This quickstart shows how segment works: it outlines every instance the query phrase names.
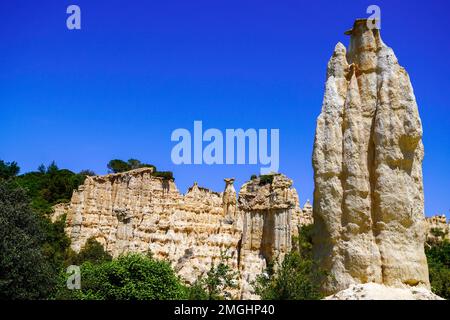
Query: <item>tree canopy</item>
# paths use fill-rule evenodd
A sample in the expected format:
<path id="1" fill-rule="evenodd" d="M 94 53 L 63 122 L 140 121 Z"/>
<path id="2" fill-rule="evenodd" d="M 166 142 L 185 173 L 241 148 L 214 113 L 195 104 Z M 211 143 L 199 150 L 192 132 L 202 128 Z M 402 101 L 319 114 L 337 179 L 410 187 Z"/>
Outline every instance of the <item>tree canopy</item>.
<path id="1" fill-rule="evenodd" d="M 0 299 L 34 299 L 45 298 L 49 293 L 53 285 L 54 278 L 52 275 L 51 264 L 46 260 L 42 250 L 42 244 L 44 240 L 44 235 L 39 218 L 33 211 L 29 204 L 29 200 L 24 190 L 18 186 L 13 182 L 0 182 Z"/>
<path id="2" fill-rule="evenodd" d="M 126 254 L 116 259 L 98 264 L 94 264 L 90 262 L 84 262 L 81 266 L 81 290 L 70 290 L 65 287 L 67 275 L 61 276 L 60 287 L 55 297 L 65 299 L 100 300 L 159 300 L 182 299 L 186 298 L 186 288 L 175 273 L 168 262 L 155 260 L 151 257 L 140 254 Z"/>
<path id="3" fill-rule="evenodd" d="M 122 160 L 118 159 L 112 159 L 107 165 L 107 167 L 110 173 L 118 173 L 125 172 L 131 170 L 140 168 L 147 167 L 153 168 L 153 171 L 156 171 L 156 167 L 154 165 L 143 163 L 139 160 L 135 159 L 130 159 L 126 162 Z"/>
<path id="4" fill-rule="evenodd" d="M 19 173 L 20 169 L 16 162 L 5 162 L 2 160 L 0 160 L 0 179 L 9 179 L 14 177 Z"/>

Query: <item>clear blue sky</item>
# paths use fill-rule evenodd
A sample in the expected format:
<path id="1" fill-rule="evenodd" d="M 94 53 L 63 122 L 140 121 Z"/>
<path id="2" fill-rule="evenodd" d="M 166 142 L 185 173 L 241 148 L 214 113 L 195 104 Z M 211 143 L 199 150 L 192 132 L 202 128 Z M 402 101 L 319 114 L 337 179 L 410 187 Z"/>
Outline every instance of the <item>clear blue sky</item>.
<path id="1" fill-rule="evenodd" d="M 171 164 L 170 153 L 174 144 L 170 140 L 171 132 L 178 127 L 192 129 L 194 120 L 202 120 L 205 128 L 280 128 L 280 171 L 293 178 L 302 203 L 313 195 L 313 175 L 311 157 L 316 118 L 320 111 L 324 86 L 326 64 L 337 41 L 349 43 L 343 32 L 351 27 L 355 18 L 367 17 L 366 9 L 371 3 L 381 6 L 382 35 L 385 42 L 394 49 L 400 62 L 410 73 L 423 122 L 425 151 L 424 174 L 427 215 L 450 211 L 450 87 L 450 18 L 450 5 L 448 1 L 323 1 L 176 0 L 128 1 L 102 0 L 37 0 L 16 0 L 0 2 L 0 159 L 18 162 L 24 173 L 55 160 L 59 166 L 76 171 L 89 168 L 100 174 L 106 173 L 106 163 L 113 158 L 136 158 L 155 164 L 160 170 L 174 170 L 177 186 L 184 193 L 195 179 L 202 185 L 218 191 L 223 190 L 223 178 L 235 176 L 237 188 L 252 174 L 259 171 L 259 166 L 225 165 L 218 166 L 196 165 L 178 166 Z M 66 7 L 71 4 L 80 5 L 82 12 L 82 31 L 69 31 L 66 27 Z"/>

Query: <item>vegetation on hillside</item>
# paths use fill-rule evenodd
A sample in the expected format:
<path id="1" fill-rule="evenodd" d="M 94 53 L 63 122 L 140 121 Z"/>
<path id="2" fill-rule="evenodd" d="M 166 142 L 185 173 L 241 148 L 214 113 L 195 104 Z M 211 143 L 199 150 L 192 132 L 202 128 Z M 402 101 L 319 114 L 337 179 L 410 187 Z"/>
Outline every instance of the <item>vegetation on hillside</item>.
<path id="1" fill-rule="evenodd" d="M 53 162 L 46 167 L 43 165 L 39 166 L 38 170 L 21 175 L 15 178 L 16 183 L 26 190 L 32 201 L 32 207 L 38 212 L 44 214 L 49 214 L 52 210 L 52 206 L 58 203 L 70 201 L 74 189 L 77 189 L 84 181 L 87 175 L 81 174 L 77 174 L 69 170 L 63 169 L 59 169 L 55 162 Z"/>
<path id="2" fill-rule="evenodd" d="M 87 262 L 94 264 L 100 264 L 100 263 L 112 261 L 112 256 L 107 252 L 105 250 L 102 244 L 101 244 L 93 238 L 91 236 L 86 242 L 80 252 L 76 253 L 73 251 L 69 251 L 65 264 L 66 266 L 73 265 L 80 265 Z"/>
<path id="3" fill-rule="evenodd" d="M 429 247 L 426 247 L 426 253 L 428 262 L 430 277 L 431 288 L 434 293 L 446 299 L 450 299 L 450 242 L 446 241 L 442 241 L 444 242 L 434 244 Z"/>
<path id="4" fill-rule="evenodd" d="M 129 159 L 128 161 L 124 161 L 119 159 L 114 159 L 109 162 L 107 166 L 110 173 L 119 173 L 124 172 L 135 169 L 148 167 L 153 169 L 152 175 L 156 177 L 160 177 L 169 180 L 174 180 L 173 172 L 169 171 L 158 171 L 155 165 L 142 163 L 140 160 L 134 159 Z"/>
<path id="5" fill-rule="evenodd" d="M 68 276 L 65 272 L 61 274 L 60 281 L 56 297 L 58 299 L 106 300 L 153 300 L 184 299 L 186 296 L 186 288 L 175 273 L 168 262 L 155 260 L 151 256 L 139 254 L 127 254 L 110 261 L 105 261 L 98 263 L 93 263 L 89 261 L 83 262 L 80 267 L 82 283 L 81 289 L 77 290 L 67 290 L 66 283 Z"/>
<path id="6" fill-rule="evenodd" d="M 154 165 L 150 164 L 143 163 L 139 160 L 135 159 L 129 159 L 128 161 L 124 161 L 119 159 L 112 159 L 107 165 L 108 171 L 111 173 L 119 173 L 128 171 L 140 168 L 148 167 L 149 168 L 153 168 L 153 171 L 156 171 L 156 167 Z"/>
<path id="7" fill-rule="evenodd" d="M 11 180 L 0 180 L 0 300 L 9 299 L 40 299 L 48 296 L 54 284 L 55 275 L 50 262 L 46 258 L 43 251 L 43 246 L 45 239 L 45 234 L 40 219 L 31 208 L 29 200 L 24 190 Z"/>
<path id="8" fill-rule="evenodd" d="M 89 239 L 80 252 L 76 253 L 70 249 L 70 240 L 64 232 L 65 216 L 52 223 L 49 218 L 54 204 L 70 201 L 74 189 L 83 183 L 86 177 L 96 174 L 90 170 L 84 170 L 77 174 L 69 170 L 61 169 L 53 162 L 47 166 L 42 165 L 35 171 L 19 175 L 20 169 L 16 162 L 5 162 L 0 160 L 0 299 L 49 299 L 62 296 L 62 279 L 66 277 L 66 268 L 70 265 L 80 265 L 87 275 L 84 283 L 95 276 L 102 267 L 121 265 L 127 259 L 123 258 L 114 260 L 104 249 L 102 245 L 93 239 Z M 142 167 L 152 167 L 156 170 L 154 166 L 141 163 L 139 160 L 131 159 L 127 162 L 126 170 Z M 121 163 L 116 161 L 111 161 L 108 166 L 111 170 L 119 172 Z M 169 172 L 156 172 L 156 175 L 168 179 L 173 179 L 173 174 Z M 187 294 L 188 289 L 177 279 L 176 286 L 182 288 L 183 295 Z M 157 263 L 152 260 L 154 268 L 171 269 L 166 265 Z M 163 286 L 169 278 L 160 278 L 159 286 Z M 82 292 L 78 297 L 87 298 Z M 148 267 L 148 261 L 140 266 Z M 76 297 L 74 291 L 70 297 Z M 132 278 L 131 283 L 138 280 Z M 156 282 L 151 283 L 153 287 Z"/>

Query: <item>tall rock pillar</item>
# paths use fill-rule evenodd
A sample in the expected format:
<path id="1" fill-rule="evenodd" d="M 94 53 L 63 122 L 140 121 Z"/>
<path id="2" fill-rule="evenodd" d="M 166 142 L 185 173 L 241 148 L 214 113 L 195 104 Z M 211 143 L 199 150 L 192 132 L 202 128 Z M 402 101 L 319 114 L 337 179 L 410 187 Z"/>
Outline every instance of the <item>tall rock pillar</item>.
<path id="1" fill-rule="evenodd" d="M 324 293 L 332 293 L 348 288 L 351 284 L 373 282 L 398 287 L 404 284 L 429 286 L 428 270 L 424 249 L 425 232 L 423 211 L 424 205 L 422 174 L 423 147 L 422 142 L 422 127 L 412 87 L 407 72 L 399 64 L 392 50 L 384 44 L 377 29 L 369 29 L 365 20 L 356 20 L 352 29 L 346 33 L 351 37 L 348 52 L 342 44 L 338 43 L 328 64 L 326 85 L 321 114 L 318 118 L 314 145 L 313 160 L 315 187 L 313 212 L 315 228 L 314 253 L 322 268 L 330 273 L 324 287 Z"/>
<path id="2" fill-rule="evenodd" d="M 236 214 L 236 202 L 237 204 L 236 196 L 236 192 L 233 184 L 234 184 L 235 179 L 233 178 L 227 178 L 225 179 L 224 180 L 226 185 L 225 186 L 225 190 L 224 190 L 222 198 L 223 202 L 223 208 L 224 214 L 226 217 L 234 219 Z"/>

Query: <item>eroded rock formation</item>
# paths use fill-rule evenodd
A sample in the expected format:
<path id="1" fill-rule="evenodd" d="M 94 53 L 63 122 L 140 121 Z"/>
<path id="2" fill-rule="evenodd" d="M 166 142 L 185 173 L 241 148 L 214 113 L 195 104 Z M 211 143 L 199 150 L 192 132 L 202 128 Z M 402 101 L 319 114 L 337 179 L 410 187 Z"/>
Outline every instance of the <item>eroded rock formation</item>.
<path id="1" fill-rule="evenodd" d="M 325 91 L 322 110 L 317 122 L 313 159 L 315 185 L 314 198 L 314 219 L 316 235 L 314 239 L 314 253 L 323 268 L 331 273 L 324 287 L 324 292 L 330 294 L 347 288 L 353 284 L 372 282 L 390 286 L 413 285 L 429 286 L 427 261 L 424 252 L 425 231 L 423 186 L 422 181 L 422 162 L 424 154 L 422 142 L 422 127 L 412 87 L 407 72 L 400 66 L 392 49 L 384 44 L 377 29 L 369 29 L 365 20 L 357 20 L 350 32 L 350 44 L 348 52 L 342 44 L 338 43 L 328 64 Z"/>
<path id="2" fill-rule="evenodd" d="M 227 262 L 235 270 L 240 270 L 239 289 L 234 294 L 241 298 L 256 298 L 252 294 L 251 281 L 264 270 L 268 261 L 282 256 L 291 248 L 291 234 L 297 227 L 293 225 L 292 217 L 299 214 L 297 193 L 292 187 L 292 181 L 282 175 L 274 175 L 272 183 L 261 185 L 259 179 L 255 179 L 245 184 L 241 189 L 237 200 L 233 183 L 234 179 L 225 179 L 226 186 L 223 193 L 214 192 L 194 184 L 185 195 L 181 194 L 173 181 L 153 176 L 151 168 L 143 168 L 127 172 L 102 176 L 87 177 L 84 184 L 74 193 L 70 204 L 58 206 L 55 211 L 56 215 L 67 214 L 65 231 L 70 236 L 72 249 L 79 251 L 87 240 L 92 237 L 98 241 L 114 256 L 130 251 L 137 252 L 151 251 L 155 258 L 168 260 L 183 279 L 188 283 L 192 283 L 211 268 L 212 263 L 219 263 L 222 253 L 229 257 Z M 295 221 L 301 221 L 297 216 Z"/>
<path id="3" fill-rule="evenodd" d="M 300 212 L 298 205 L 298 196 L 296 190 L 291 187 L 293 181 L 282 175 L 273 175 L 273 181 L 269 183 L 265 183 L 259 178 L 253 179 L 242 186 L 239 193 L 238 206 L 240 214 L 243 220 L 243 225 L 242 244 L 240 253 L 243 273 L 244 273 L 243 284 L 247 291 L 250 289 L 250 284 L 265 267 L 267 261 L 277 260 L 282 261 L 284 255 L 290 251 L 292 234 L 297 232 Z"/>
<path id="4" fill-rule="evenodd" d="M 428 217 L 426 218 L 427 228 L 427 242 L 432 243 L 437 243 L 441 242 L 445 240 L 450 240 L 450 225 L 447 221 L 446 215 L 435 215 L 437 216 Z"/>

